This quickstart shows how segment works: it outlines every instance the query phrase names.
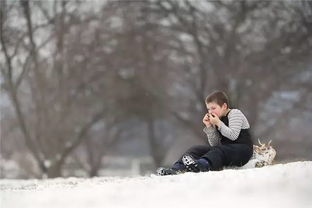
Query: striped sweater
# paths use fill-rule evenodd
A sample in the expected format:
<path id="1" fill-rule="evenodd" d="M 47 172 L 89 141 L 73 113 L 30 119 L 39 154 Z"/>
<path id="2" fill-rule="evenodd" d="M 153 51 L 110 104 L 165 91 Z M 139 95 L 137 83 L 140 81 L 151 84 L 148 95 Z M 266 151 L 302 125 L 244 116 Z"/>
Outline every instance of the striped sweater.
<path id="1" fill-rule="evenodd" d="M 239 110 L 237 109 L 231 109 L 228 113 L 228 114 L 220 118 L 221 122 L 221 123 L 220 127 L 216 128 L 212 126 L 210 127 L 205 127 L 203 131 L 206 133 L 208 139 L 208 143 L 212 146 L 214 146 L 222 144 L 233 144 L 237 143 L 242 144 L 247 144 L 251 146 L 252 146 L 252 142 L 251 137 L 249 132 L 250 126 L 248 121 L 244 114 Z"/>

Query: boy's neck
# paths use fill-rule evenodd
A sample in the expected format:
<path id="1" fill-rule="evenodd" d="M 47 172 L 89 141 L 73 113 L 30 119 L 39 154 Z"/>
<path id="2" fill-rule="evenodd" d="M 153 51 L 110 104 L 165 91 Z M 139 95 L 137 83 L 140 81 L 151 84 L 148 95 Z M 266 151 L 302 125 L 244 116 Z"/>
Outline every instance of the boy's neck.
<path id="1" fill-rule="evenodd" d="M 224 114 L 221 116 L 226 116 L 231 109 L 229 108 L 226 110 L 225 110 Z"/>

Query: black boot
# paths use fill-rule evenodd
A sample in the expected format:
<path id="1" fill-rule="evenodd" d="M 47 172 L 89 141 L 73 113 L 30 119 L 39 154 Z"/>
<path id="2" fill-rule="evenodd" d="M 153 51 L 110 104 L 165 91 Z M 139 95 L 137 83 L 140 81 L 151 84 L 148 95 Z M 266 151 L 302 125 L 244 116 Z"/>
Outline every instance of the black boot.
<path id="1" fill-rule="evenodd" d="M 157 175 L 161 176 L 170 175 L 176 175 L 182 172 L 172 168 L 167 168 L 161 167 L 157 169 Z"/>
<path id="2" fill-rule="evenodd" d="M 187 171 L 192 172 L 200 172 L 199 166 L 197 161 L 190 155 L 183 155 L 182 157 L 182 161 L 185 166 L 187 170 Z"/>
<path id="3" fill-rule="evenodd" d="M 191 155 L 185 155 L 182 157 L 182 161 L 186 168 L 189 172 L 205 172 L 210 170 L 210 166 L 209 162 L 205 159 L 204 158 L 200 158 L 199 160 L 194 159 Z"/>

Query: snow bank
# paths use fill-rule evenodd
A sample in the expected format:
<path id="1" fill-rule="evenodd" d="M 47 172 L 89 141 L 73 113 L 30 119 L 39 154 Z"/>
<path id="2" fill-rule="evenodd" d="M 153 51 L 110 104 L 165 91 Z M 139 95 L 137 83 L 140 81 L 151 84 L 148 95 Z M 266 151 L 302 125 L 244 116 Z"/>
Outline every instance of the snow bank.
<path id="1" fill-rule="evenodd" d="M 207 207 L 250 207 L 254 208 L 261 207 L 281 207 L 285 208 L 296 207 L 312 207 L 312 161 L 306 161 L 262 167 L 258 169 L 226 170 L 217 172 L 197 173 L 188 173 L 176 176 L 146 176 L 129 178 L 109 177 L 102 177 L 87 179 L 76 178 L 41 180 L 0 180 L 0 208 L 30 208 L 73 207 L 78 208 L 82 207 L 93 208 L 120 208 L 161 207 L 165 208 L 170 207 L 184 208 Z"/>

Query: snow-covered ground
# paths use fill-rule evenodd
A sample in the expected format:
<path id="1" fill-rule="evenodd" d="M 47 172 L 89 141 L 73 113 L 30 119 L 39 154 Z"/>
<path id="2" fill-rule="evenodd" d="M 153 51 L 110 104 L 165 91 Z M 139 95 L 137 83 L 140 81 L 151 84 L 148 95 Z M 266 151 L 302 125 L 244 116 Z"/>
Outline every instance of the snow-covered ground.
<path id="1" fill-rule="evenodd" d="M 50 208 L 54 207 L 65 208 L 71 207 L 78 208 L 82 207 L 87 208 L 129 208 L 152 207 L 162 208 L 173 207 L 181 208 L 182 207 L 192 208 L 203 207 L 211 208 L 224 207 L 242 207 L 257 208 L 278 207 L 289 208 L 312 207 L 312 161 L 307 161 L 276 165 L 255 169 L 248 169 L 236 170 L 230 169 L 217 172 L 195 173 L 190 173 L 174 176 L 146 176 L 126 178 L 114 177 L 102 177 L 86 179 L 78 178 L 39 180 L 0 180 L 0 208 Z"/>

